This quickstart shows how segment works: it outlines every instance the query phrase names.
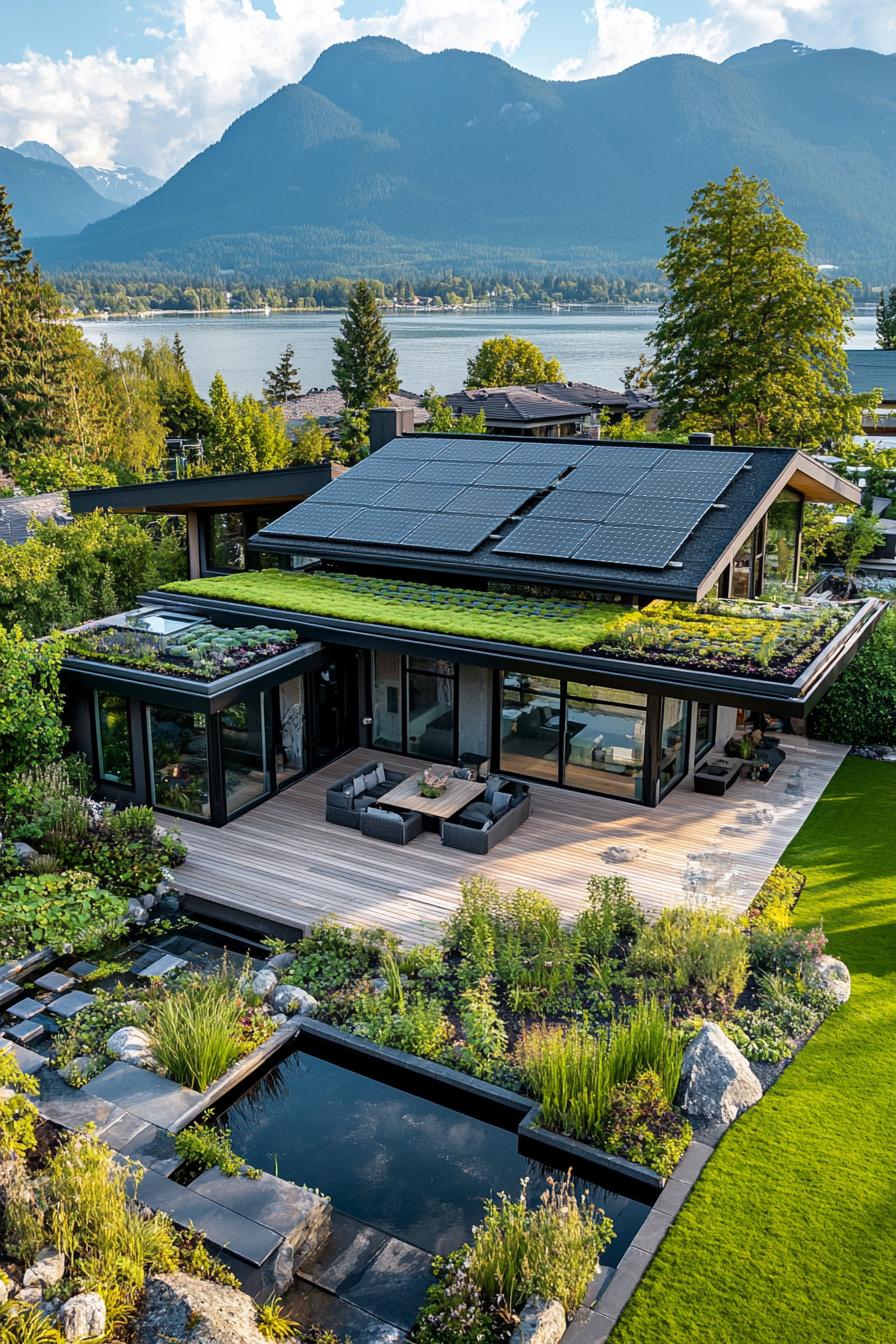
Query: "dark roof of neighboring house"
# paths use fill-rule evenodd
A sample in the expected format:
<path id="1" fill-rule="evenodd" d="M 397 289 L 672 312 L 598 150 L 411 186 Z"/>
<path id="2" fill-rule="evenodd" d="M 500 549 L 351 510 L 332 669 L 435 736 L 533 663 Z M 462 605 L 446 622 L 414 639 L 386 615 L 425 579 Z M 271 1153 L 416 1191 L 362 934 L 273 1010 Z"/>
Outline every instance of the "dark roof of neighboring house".
<path id="1" fill-rule="evenodd" d="M 475 415 L 484 410 L 487 424 L 533 424 L 580 420 L 590 413 L 589 405 L 547 395 L 527 386 L 508 386 L 491 388 L 469 389 L 445 396 L 445 400 L 456 415 L 464 414 Z"/>
<path id="2" fill-rule="evenodd" d="M 554 398 L 585 406 L 594 410 L 606 408 L 643 412 L 656 406 L 656 400 L 649 391 L 623 390 L 608 389 L 582 381 L 570 381 L 561 383 L 538 383 L 530 385 L 533 390 Z"/>
<path id="3" fill-rule="evenodd" d="M 276 470 L 196 477 L 111 487 L 91 487 L 69 491 L 72 514 L 81 514 L 104 508 L 115 512 L 173 514 L 201 508 L 252 507 L 285 500 L 289 502 L 305 498 L 329 483 L 343 468 L 329 464 L 317 466 L 301 466 Z"/>
<path id="4" fill-rule="evenodd" d="M 338 420 L 345 408 L 345 402 L 342 394 L 336 386 L 325 389 L 313 389 L 306 393 L 285 403 L 283 408 L 288 422 L 300 423 L 306 419 L 329 420 Z M 422 395 L 401 388 L 397 394 L 390 394 L 389 400 L 391 405 L 397 408 L 413 407 L 415 424 L 427 422 L 429 416 L 422 404 Z"/>
<path id="5" fill-rule="evenodd" d="M 65 492 L 53 492 L 32 496 L 14 496 L 0 498 L 0 542 L 13 545 L 23 543 L 32 534 L 34 521 L 44 522 L 50 519 L 65 523 L 71 520 Z"/>
<path id="6" fill-rule="evenodd" d="M 875 388 L 883 388 L 882 402 L 896 402 L 896 350 L 868 349 L 849 349 L 847 353 L 849 382 L 854 393 L 868 392 Z"/>
<path id="7" fill-rule="evenodd" d="M 313 555 L 348 565 L 370 565 L 492 580 L 694 600 L 709 591 L 735 551 L 785 486 L 791 485 L 810 499 L 858 504 L 860 490 L 797 450 L 773 447 L 738 450 L 697 446 L 567 439 L 514 439 L 484 436 L 401 435 L 345 473 L 312 500 L 289 511 L 251 539 L 261 549 Z"/>

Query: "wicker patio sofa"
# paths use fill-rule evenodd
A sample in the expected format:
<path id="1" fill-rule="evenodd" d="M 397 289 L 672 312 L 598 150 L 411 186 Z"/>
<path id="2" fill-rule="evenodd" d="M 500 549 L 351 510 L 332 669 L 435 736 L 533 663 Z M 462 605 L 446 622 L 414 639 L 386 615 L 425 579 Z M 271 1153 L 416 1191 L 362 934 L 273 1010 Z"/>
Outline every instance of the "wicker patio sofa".
<path id="1" fill-rule="evenodd" d="M 363 836 L 401 845 L 406 845 L 421 833 L 423 824 L 422 814 L 415 812 L 394 812 L 374 807 L 370 807 L 360 813 L 360 829 Z"/>
<path id="2" fill-rule="evenodd" d="M 470 804 L 456 817 L 444 820 L 441 825 L 442 845 L 473 854 L 486 854 L 515 830 L 529 817 L 531 809 L 531 797 L 528 786 L 517 781 L 498 780 L 487 789 L 484 799 Z"/>
<path id="3" fill-rule="evenodd" d="M 325 815 L 328 822 L 360 830 L 361 817 L 370 805 L 408 777 L 407 773 L 385 767 L 382 762 L 370 762 L 356 768 L 351 774 L 344 777 L 327 789 Z"/>

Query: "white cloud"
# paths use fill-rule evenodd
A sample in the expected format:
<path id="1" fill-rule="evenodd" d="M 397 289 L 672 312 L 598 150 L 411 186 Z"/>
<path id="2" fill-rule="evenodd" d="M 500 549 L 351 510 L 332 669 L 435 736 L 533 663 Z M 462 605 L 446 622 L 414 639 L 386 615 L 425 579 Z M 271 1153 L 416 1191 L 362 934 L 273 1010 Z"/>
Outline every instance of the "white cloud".
<path id="1" fill-rule="evenodd" d="M 710 0 L 710 16 L 665 22 L 654 11 L 619 0 L 594 0 L 588 15 L 596 27 L 595 39 L 586 53 L 574 55 L 559 63 L 552 72 L 554 79 L 583 78 L 614 73 L 645 59 L 673 53 L 692 53 L 716 61 L 754 45 L 779 39 L 790 39 L 820 48 L 858 46 L 885 52 L 896 50 L 896 5 L 890 0 Z"/>
<path id="2" fill-rule="evenodd" d="M 13 145 L 24 139 L 45 140 L 77 164 L 109 165 L 114 161 L 133 163 L 164 177 L 221 135 L 234 118 L 285 83 L 300 80 L 327 45 L 376 33 L 390 35 L 427 52 L 455 46 L 512 56 L 536 13 L 529 0 L 406 0 L 373 19 L 345 19 L 341 12 L 341 0 L 275 0 L 271 16 L 250 0 L 170 0 L 170 31 L 152 30 L 149 35 L 167 43 L 158 55 L 132 61 L 114 50 L 54 60 L 29 50 L 21 61 L 0 65 L 0 143 Z"/>

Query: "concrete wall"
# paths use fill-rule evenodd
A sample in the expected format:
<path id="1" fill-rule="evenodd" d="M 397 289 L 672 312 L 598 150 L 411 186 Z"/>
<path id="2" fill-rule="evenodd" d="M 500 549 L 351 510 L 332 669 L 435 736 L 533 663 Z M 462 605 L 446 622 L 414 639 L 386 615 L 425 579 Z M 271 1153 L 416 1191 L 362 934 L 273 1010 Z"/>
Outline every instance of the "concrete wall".
<path id="1" fill-rule="evenodd" d="M 492 674 L 489 669 L 460 664 L 458 671 L 458 724 L 459 732 L 458 745 L 459 755 L 466 751 L 482 754 L 491 754 L 494 761 L 490 743 Z"/>

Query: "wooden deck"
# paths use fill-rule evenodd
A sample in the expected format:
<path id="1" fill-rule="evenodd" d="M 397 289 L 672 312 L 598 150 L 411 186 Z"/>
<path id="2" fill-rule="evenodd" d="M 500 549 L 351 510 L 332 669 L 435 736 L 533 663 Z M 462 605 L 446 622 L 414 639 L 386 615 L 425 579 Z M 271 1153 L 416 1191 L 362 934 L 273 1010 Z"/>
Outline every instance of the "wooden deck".
<path id="1" fill-rule="evenodd" d="M 373 756 L 369 749 L 357 749 L 219 830 L 186 820 L 179 824 L 190 853 L 175 882 L 182 891 L 239 911 L 250 924 L 254 915 L 303 928 L 328 914 L 348 924 L 388 927 L 408 943 L 429 940 L 459 901 L 459 878 L 480 871 L 506 887 L 525 886 L 542 890 L 570 917 L 582 908 L 589 874 L 624 874 L 649 915 L 689 899 L 722 904 L 736 913 L 745 909 L 837 769 L 847 748 L 798 738 L 784 738 L 787 759 L 766 787 L 741 779 L 723 799 L 696 794 L 687 779 L 656 808 L 533 784 L 531 818 L 487 856 L 471 856 L 441 845 L 438 835 L 426 832 L 403 848 L 324 822 L 325 787 Z M 644 854 L 632 861 L 612 864 L 603 856 L 612 845 L 644 846 Z M 382 758 L 399 768 L 421 769 L 421 762 L 395 756 Z"/>

